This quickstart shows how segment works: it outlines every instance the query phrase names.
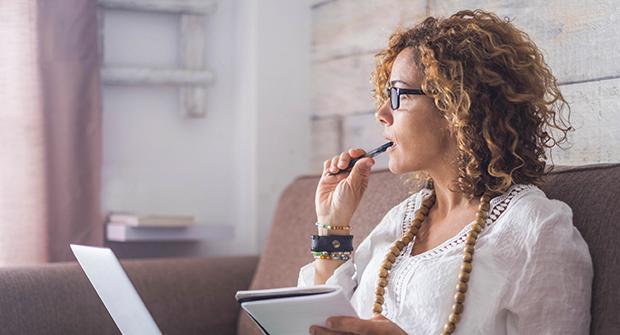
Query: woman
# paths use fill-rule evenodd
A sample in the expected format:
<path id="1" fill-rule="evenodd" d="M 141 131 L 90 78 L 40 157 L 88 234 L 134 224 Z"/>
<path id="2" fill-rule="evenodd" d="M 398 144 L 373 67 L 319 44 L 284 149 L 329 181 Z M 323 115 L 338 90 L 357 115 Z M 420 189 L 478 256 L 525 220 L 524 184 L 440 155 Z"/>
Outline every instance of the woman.
<path id="1" fill-rule="evenodd" d="M 446 19 L 428 18 L 410 30 L 395 33 L 390 39 L 388 48 L 377 55 L 377 67 L 373 75 L 378 103 L 376 118 L 384 127 L 384 136 L 395 144 L 388 150 L 391 173 L 424 173 L 428 179 L 427 186 L 391 209 L 354 252 L 350 246 L 352 217 L 364 192 L 373 162 L 372 157 L 359 160 L 350 173 L 333 174 L 346 168 L 351 159 L 365 155 L 362 149 L 352 149 L 324 162 L 324 170 L 317 189 L 316 204 L 319 234 L 313 237 L 314 262 L 300 269 L 299 286 L 329 284 L 342 286 L 361 318 L 333 317 L 327 320 L 326 327 L 312 326 L 311 334 L 585 334 L 589 330 L 592 265 L 587 245 L 573 225 L 571 209 L 564 202 L 548 199 L 537 186 L 545 172 L 545 150 L 564 140 L 569 127 L 559 116 L 566 103 L 541 53 L 527 35 L 493 14 L 478 10 L 459 12 Z M 562 136 L 557 140 L 550 135 L 551 129 Z"/>

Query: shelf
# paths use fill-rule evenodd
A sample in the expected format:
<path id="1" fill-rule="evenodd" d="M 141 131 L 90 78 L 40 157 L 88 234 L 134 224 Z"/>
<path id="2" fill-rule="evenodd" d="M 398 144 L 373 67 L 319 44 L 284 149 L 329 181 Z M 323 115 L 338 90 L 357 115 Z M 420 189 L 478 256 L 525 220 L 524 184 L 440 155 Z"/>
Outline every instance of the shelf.
<path id="1" fill-rule="evenodd" d="M 234 230 L 232 226 L 224 225 L 204 225 L 200 224 L 184 227 L 139 227 L 129 226 L 122 224 L 108 223 L 106 226 L 106 237 L 107 241 L 114 242 L 171 242 L 179 241 L 192 242 L 215 240 L 219 241 L 224 240 L 233 239 L 234 235 Z"/>
<path id="2" fill-rule="evenodd" d="M 98 4 L 104 8 L 111 9 L 119 9 L 128 10 L 147 11 L 164 12 L 188 14 L 207 14 L 211 13 L 215 10 L 216 4 L 214 0 L 98 0 Z"/>

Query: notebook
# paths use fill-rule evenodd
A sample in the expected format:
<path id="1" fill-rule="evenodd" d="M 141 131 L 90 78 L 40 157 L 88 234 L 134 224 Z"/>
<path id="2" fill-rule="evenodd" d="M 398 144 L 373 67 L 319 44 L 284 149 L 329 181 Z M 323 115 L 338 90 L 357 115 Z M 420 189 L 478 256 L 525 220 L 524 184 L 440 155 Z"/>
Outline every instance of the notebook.
<path id="1" fill-rule="evenodd" d="M 325 321 L 332 316 L 350 316 L 359 317 L 340 286 L 318 285 L 309 287 L 291 287 L 261 290 L 239 291 L 234 295 L 241 306 L 267 335 L 307 334 L 311 325 L 325 326 Z"/>

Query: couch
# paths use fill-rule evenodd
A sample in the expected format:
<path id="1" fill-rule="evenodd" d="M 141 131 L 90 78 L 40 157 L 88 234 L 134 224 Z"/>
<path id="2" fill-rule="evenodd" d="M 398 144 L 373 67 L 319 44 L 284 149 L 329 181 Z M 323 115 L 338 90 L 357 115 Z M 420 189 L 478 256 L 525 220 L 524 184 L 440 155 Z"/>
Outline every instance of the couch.
<path id="1" fill-rule="evenodd" d="M 233 334 L 252 335 L 261 333 L 251 320 L 239 307 L 234 298 L 234 293 L 238 290 L 295 286 L 299 268 L 312 260 L 309 254 L 309 236 L 315 232 L 314 193 L 318 179 L 317 175 L 297 178 L 284 190 L 279 201 L 270 233 L 261 256 L 214 257 L 187 259 L 125 260 L 122 264 L 163 334 Z M 620 222 L 620 164 L 600 164 L 586 166 L 557 168 L 546 178 L 542 188 L 550 198 L 560 199 L 573 208 L 574 222 L 589 246 L 594 265 L 591 335 L 620 334 Z M 83 273 L 76 262 L 44 265 L 0 268 L 0 334 L 120 334 L 118 330 Z M 354 246 L 358 245 L 388 210 L 418 187 L 386 171 L 373 172 L 366 194 L 353 219 Z"/>

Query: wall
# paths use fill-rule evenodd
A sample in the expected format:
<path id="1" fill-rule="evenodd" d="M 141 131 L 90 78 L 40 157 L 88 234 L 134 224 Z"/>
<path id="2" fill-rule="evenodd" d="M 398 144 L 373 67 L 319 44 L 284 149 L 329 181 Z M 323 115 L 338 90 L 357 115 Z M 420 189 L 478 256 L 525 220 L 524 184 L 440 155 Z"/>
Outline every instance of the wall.
<path id="1" fill-rule="evenodd" d="M 349 147 L 371 148 L 383 143 L 381 128 L 374 120 L 374 104 L 371 98 L 370 74 L 374 65 L 373 55 L 387 44 L 387 38 L 396 28 L 412 26 L 429 15 L 447 16 L 459 10 L 480 8 L 496 12 L 500 16 L 510 17 L 516 26 L 528 33 L 543 51 L 549 64 L 561 85 L 561 89 L 572 108 L 571 121 L 576 130 L 569 139 L 567 150 L 553 150 L 554 164 L 576 165 L 620 161 L 620 114 L 616 113 L 620 105 L 620 64 L 614 59 L 620 50 L 620 3 L 612 0 L 602 1 L 511 1 L 507 0 L 495 1 L 454 0 L 442 1 L 372 0 L 367 1 L 345 0 L 314 1 L 312 9 L 312 58 L 313 88 L 312 139 L 313 153 L 311 166 L 316 167 L 320 162 Z M 377 166 L 386 166 L 386 160 L 382 157 Z"/>
<path id="2" fill-rule="evenodd" d="M 220 255 L 257 254 L 262 248 L 277 198 L 285 185 L 295 177 L 307 172 L 309 138 L 309 83 L 310 7 L 304 2 L 243 0 L 219 1 L 216 11 L 205 19 L 207 34 L 206 66 L 215 73 L 216 81 L 207 91 L 208 96 L 207 117 L 203 119 L 185 118 L 178 109 L 176 89 L 168 87 L 105 87 L 103 99 L 104 147 L 102 206 L 105 211 L 124 210 L 142 213 L 189 213 L 195 215 L 200 224 L 234 225 L 235 236 L 233 240 L 194 244 L 149 244 L 133 245 L 128 255 L 139 256 L 178 255 Z M 177 19 L 173 15 L 106 10 L 104 16 L 104 64 L 173 67 L 179 63 L 178 55 L 179 37 Z M 283 92 L 284 85 L 295 90 Z M 288 15 L 277 15 L 284 10 Z"/>

